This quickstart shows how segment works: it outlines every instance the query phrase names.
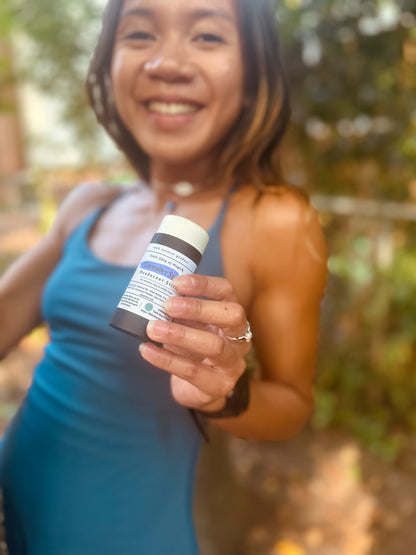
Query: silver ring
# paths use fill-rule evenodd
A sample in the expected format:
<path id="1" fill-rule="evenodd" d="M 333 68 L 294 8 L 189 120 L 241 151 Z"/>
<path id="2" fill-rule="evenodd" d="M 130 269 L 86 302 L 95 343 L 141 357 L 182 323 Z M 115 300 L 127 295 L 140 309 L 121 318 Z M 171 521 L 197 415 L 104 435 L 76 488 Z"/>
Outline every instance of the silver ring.
<path id="1" fill-rule="evenodd" d="M 242 336 L 236 337 L 234 337 L 226 336 L 227 339 L 231 341 L 240 343 L 245 342 L 249 342 L 252 340 L 253 334 L 252 334 L 249 322 L 247 320 L 247 327 L 245 332 Z"/>

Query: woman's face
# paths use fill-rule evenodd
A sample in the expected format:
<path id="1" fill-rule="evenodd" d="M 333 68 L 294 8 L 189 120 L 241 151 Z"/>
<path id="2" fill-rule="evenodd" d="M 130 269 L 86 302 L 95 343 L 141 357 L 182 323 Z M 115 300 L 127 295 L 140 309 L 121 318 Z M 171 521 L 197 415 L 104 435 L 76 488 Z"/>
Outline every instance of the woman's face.
<path id="1" fill-rule="evenodd" d="M 125 0 L 115 38 L 111 75 L 116 106 L 122 120 L 140 146 L 149 156 L 153 165 L 159 163 L 178 165 L 212 162 L 221 141 L 236 121 L 242 109 L 244 71 L 237 17 L 236 0 Z"/>

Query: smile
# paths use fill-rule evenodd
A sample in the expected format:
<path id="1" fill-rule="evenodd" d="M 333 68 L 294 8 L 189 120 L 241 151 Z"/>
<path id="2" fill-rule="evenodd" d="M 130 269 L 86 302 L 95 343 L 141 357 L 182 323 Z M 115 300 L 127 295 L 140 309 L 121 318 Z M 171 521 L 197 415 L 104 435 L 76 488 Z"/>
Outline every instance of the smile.
<path id="1" fill-rule="evenodd" d="M 194 104 L 185 103 L 179 102 L 172 102 L 150 101 L 147 106 L 150 111 L 156 113 L 164 115 L 171 115 L 171 116 L 192 114 L 196 112 L 199 108 Z"/>

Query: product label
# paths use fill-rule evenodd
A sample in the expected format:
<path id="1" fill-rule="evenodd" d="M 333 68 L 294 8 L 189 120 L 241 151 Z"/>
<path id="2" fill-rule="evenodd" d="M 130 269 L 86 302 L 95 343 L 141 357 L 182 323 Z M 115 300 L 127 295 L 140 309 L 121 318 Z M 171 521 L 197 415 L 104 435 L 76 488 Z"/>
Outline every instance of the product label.
<path id="1" fill-rule="evenodd" d="M 197 264 L 185 255 L 167 246 L 157 243 L 150 244 L 117 307 L 126 310 L 150 320 L 163 320 L 168 321 L 172 319 L 163 310 L 163 303 L 167 298 L 178 295 L 172 283 L 172 279 L 179 275 L 195 273 Z"/>

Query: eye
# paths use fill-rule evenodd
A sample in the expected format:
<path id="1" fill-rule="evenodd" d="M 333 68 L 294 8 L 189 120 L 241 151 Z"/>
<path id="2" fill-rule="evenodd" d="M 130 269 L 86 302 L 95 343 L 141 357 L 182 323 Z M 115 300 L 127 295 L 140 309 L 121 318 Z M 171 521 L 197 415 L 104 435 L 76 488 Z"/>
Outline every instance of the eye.
<path id="1" fill-rule="evenodd" d="M 125 34 L 125 39 L 128 40 L 151 41 L 155 40 L 155 37 L 150 33 L 143 31 L 134 31 L 129 33 Z"/>
<path id="2" fill-rule="evenodd" d="M 195 37 L 195 41 L 198 42 L 206 44 L 224 44 L 225 40 L 219 35 L 215 33 L 200 33 Z"/>

